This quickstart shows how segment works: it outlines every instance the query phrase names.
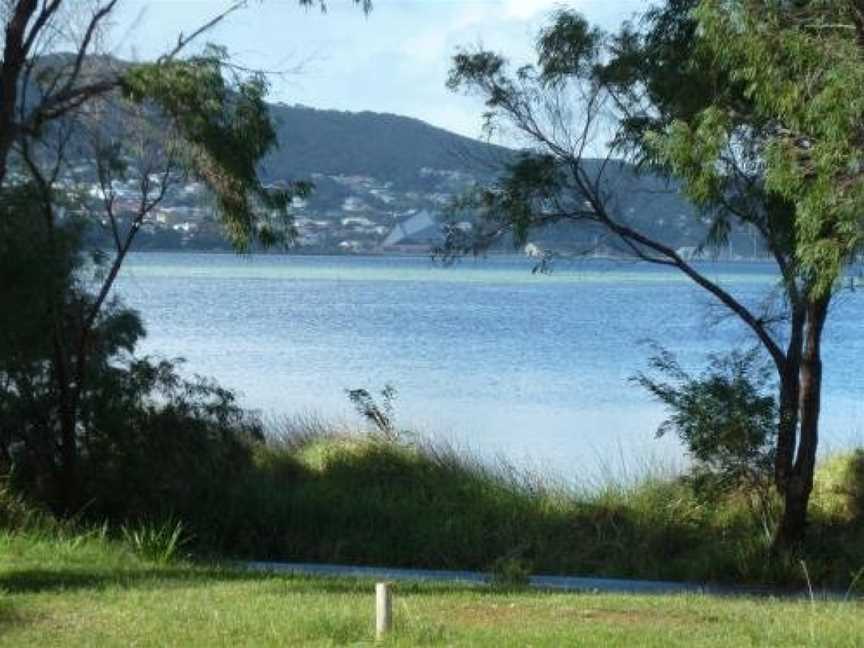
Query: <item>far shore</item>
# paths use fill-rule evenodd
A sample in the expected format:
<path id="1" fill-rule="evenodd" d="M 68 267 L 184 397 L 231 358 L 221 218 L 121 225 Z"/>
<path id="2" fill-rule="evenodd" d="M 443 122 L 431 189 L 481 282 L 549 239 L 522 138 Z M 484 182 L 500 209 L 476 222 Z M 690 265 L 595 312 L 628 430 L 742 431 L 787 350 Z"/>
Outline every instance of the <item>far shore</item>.
<path id="1" fill-rule="evenodd" d="M 341 252 L 337 250 L 328 251 L 296 249 L 288 250 L 254 250 L 247 253 L 239 253 L 229 249 L 215 248 L 207 249 L 169 248 L 147 248 L 133 250 L 134 253 L 185 254 L 247 256 L 293 256 L 335 258 L 432 258 L 436 253 L 432 250 L 425 252 L 366 251 L 358 253 Z M 609 261 L 613 262 L 642 263 L 637 259 L 627 256 L 605 255 L 582 255 L 569 258 L 562 255 L 555 260 L 563 262 L 569 261 L 578 262 Z M 699 263 L 720 263 L 724 264 L 745 263 L 773 263 L 769 256 L 759 257 L 714 258 L 710 257 L 691 259 Z M 514 252 L 499 252 L 491 251 L 478 258 L 521 259 L 537 261 L 536 257 Z"/>

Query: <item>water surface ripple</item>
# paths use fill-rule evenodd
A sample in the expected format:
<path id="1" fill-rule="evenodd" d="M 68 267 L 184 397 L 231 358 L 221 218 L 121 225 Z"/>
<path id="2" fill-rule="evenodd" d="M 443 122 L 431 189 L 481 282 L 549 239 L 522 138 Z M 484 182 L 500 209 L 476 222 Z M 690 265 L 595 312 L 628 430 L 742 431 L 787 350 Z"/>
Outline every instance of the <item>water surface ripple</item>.
<path id="1" fill-rule="evenodd" d="M 226 254 L 147 253 L 131 255 L 117 288 L 128 304 L 142 313 L 148 333 L 142 352 L 186 358 L 188 371 L 210 376 L 243 393 L 243 403 L 269 413 L 317 412 L 342 418 L 352 416 L 343 390 L 360 387 L 379 389 L 389 382 L 398 388 L 397 414 L 404 424 L 472 448 L 485 455 L 501 455 L 516 463 L 565 475 L 603 470 L 619 472 L 645 453 L 667 459 L 679 454 L 673 442 L 652 439 L 663 410 L 627 379 L 645 366 L 648 350 L 642 343 L 649 338 L 676 352 L 687 367 L 700 368 L 708 351 L 747 347 L 752 341 L 742 326 L 726 318 L 708 296 L 675 271 L 623 262 L 590 261 L 558 266 L 552 275 L 532 275 L 530 260 L 518 258 L 468 260 L 446 269 L 425 258 L 269 256 L 240 257 Z M 825 445 L 834 448 L 861 441 L 864 339 L 860 334 L 864 313 L 864 290 L 839 295 L 825 334 Z M 704 264 L 705 272 L 753 306 L 776 304 L 776 279 L 770 265 L 757 263 Z"/>

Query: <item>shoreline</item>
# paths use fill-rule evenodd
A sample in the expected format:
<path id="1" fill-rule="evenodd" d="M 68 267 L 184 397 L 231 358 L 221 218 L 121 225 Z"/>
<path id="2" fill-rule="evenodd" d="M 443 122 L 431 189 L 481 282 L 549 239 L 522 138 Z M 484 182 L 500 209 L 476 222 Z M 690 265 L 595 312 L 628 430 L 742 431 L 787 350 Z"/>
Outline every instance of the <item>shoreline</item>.
<path id="1" fill-rule="evenodd" d="M 135 254 L 177 254 L 249 257 L 257 256 L 276 257 L 304 257 L 357 259 L 370 258 L 427 259 L 435 257 L 431 250 L 427 253 L 413 252 L 380 252 L 344 253 L 337 251 L 311 251 L 293 250 L 289 251 L 257 250 L 246 252 L 237 252 L 227 249 L 205 249 L 147 248 L 130 250 Z M 564 262 L 587 263 L 600 261 L 639 264 L 645 263 L 634 257 L 623 256 L 601 255 L 599 256 L 579 256 L 571 258 L 563 257 L 552 262 Z M 724 264 L 751 263 L 749 264 L 771 264 L 773 260 L 767 257 L 743 257 L 730 259 L 712 258 L 701 258 L 693 259 L 695 263 Z M 525 254 L 509 252 L 488 252 L 479 257 L 466 256 L 459 259 L 480 259 L 489 258 L 537 261 L 537 258 Z"/>

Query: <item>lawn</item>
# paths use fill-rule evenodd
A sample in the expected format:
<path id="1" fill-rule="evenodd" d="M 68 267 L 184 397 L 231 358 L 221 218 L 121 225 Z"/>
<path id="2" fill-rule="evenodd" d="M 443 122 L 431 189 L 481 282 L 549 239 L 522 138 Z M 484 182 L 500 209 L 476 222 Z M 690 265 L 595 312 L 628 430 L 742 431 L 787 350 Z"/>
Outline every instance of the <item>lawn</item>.
<path id="1" fill-rule="evenodd" d="M 144 560 L 122 544 L 105 540 L 99 534 L 54 536 L 0 532 L 0 646 L 155 645 L 336 645 L 373 643 L 374 584 L 359 580 L 272 576 L 181 563 L 161 564 Z M 394 608 L 396 627 L 389 643 L 393 645 L 594 646 L 864 646 L 864 605 L 860 602 L 779 601 L 768 599 L 727 599 L 698 596 L 647 596 L 494 591 L 487 588 L 433 584 L 398 584 Z"/>

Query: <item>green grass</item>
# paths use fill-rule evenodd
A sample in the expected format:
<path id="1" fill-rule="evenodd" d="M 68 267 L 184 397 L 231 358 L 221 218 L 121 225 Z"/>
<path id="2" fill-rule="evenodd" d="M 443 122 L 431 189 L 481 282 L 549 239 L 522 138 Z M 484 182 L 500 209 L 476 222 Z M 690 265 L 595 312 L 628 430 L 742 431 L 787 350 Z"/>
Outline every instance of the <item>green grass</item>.
<path id="1" fill-rule="evenodd" d="M 83 535 L 56 531 L 0 532 L 0 646 L 73 646 L 364 645 L 373 644 L 373 583 L 350 579 L 321 579 L 269 576 L 175 562 L 163 564 L 145 560 L 122 543 L 107 540 L 100 531 Z M 574 595 L 533 592 L 502 593 L 484 588 L 434 584 L 398 584 L 394 608 L 397 625 L 388 645 L 555 646 L 864 646 L 864 603 L 785 601 L 762 599 L 725 599 L 697 596 Z"/>
<path id="2" fill-rule="evenodd" d="M 256 449 L 253 470 L 233 484 L 231 494 L 205 518 L 195 517 L 188 526 L 202 549 L 215 555 L 247 558 L 423 568 L 487 570 L 498 564 L 520 565 L 534 573 L 781 585 L 802 588 L 807 584 L 798 557 L 785 562 L 769 560 L 770 534 L 761 520 L 744 495 L 717 500 L 700 497 L 689 484 L 660 469 L 648 470 L 639 478 L 585 489 L 529 475 L 506 465 L 488 465 L 454 450 L 421 442 L 394 444 L 359 435 L 329 434 L 322 428 Z M 849 455 L 826 462 L 812 509 L 812 541 L 805 555 L 811 579 L 818 585 L 845 589 L 864 565 L 864 525 L 860 511 L 864 496 L 861 455 Z"/>
<path id="3" fill-rule="evenodd" d="M 697 494 L 691 483 L 659 468 L 644 468 L 641 476 L 582 488 L 533 475 L 504 464 L 488 464 L 452 449 L 419 441 L 395 443 L 307 421 L 285 437 L 254 445 L 243 468 L 217 482 L 204 470 L 195 490 L 201 497 L 175 497 L 157 490 L 144 499 L 159 499 L 157 510 L 109 515 L 100 510 L 97 490 L 81 522 L 101 528 L 107 518 L 104 534 L 125 540 L 141 557 L 166 563 L 179 554 L 221 558 L 357 564 L 375 566 L 496 571 L 503 580 L 516 580 L 525 573 L 652 579 L 807 588 L 805 572 L 814 586 L 844 591 L 852 584 L 864 592 L 864 451 L 832 456 L 819 466 L 811 509 L 809 539 L 803 554 L 773 561 L 770 555 L 770 535 L 780 506 L 768 507 L 767 521 L 757 516 L 746 493 L 724 496 Z M 62 531 L 70 524 L 41 516 L 0 488 L 0 529 L 44 527 Z M 185 473 L 171 474 L 156 483 L 183 486 Z M 150 483 L 135 482 L 124 487 L 141 495 Z M 122 493 L 112 491 L 109 496 L 122 503 Z"/>

